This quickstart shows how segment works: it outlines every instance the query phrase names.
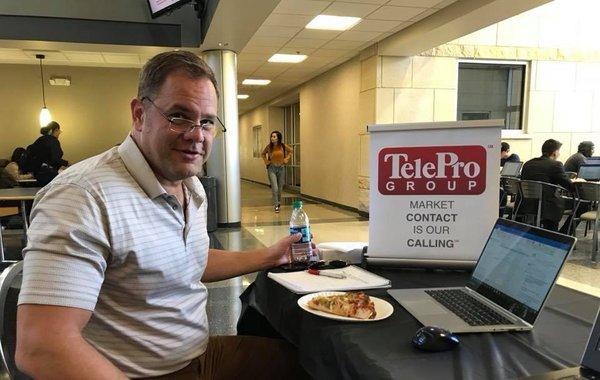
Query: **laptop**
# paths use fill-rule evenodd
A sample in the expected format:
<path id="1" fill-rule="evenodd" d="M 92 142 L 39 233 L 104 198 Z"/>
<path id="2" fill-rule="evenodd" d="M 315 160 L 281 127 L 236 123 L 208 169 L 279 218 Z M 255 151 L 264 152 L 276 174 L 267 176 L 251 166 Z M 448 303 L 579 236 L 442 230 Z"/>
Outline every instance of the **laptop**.
<path id="1" fill-rule="evenodd" d="M 521 169 L 523 165 L 523 162 L 505 162 L 505 163 L 500 173 L 501 176 L 515 177 L 519 177 Z"/>
<path id="2" fill-rule="evenodd" d="M 578 178 L 585 179 L 583 180 L 595 182 L 600 181 L 600 162 L 597 164 L 589 165 L 587 164 L 581 165 L 578 174 Z"/>
<path id="3" fill-rule="evenodd" d="M 388 290 L 389 294 L 417 319 L 425 325 L 433 325 L 442 327 L 456 333 L 505 331 L 520 330 L 531 330 L 560 271 L 577 239 L 573 237 L 505 219 L 497 219 L 473 272 L 465 287 L 418 289 L 400 289 Z"/>

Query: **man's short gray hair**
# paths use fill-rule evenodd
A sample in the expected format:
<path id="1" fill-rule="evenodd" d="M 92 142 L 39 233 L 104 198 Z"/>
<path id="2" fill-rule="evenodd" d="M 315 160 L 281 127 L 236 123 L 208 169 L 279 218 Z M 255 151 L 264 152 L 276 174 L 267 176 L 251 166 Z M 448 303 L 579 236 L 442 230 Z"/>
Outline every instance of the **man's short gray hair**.
<path id="1" fill-rule="evenodd" d="M 145 97 L 154 98 L 169 74 L 178 71 L 183 71 L 193 79 L 207 78 L 213 83 L 218 98 L 219 94 L 216 78 L 212 70 L 205 61 L 190 51 L 169 51 L 157 55 L 151 58 L 143 67 L 139 77 L 138 92 L 138 99 Z"/>

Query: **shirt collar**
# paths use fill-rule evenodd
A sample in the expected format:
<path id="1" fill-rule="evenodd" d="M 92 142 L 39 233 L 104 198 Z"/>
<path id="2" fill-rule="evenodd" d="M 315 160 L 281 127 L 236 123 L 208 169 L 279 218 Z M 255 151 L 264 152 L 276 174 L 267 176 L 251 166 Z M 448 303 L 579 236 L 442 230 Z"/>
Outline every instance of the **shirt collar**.
<path id="1" fill-rule="evenodd" d="M 129 134 L 122 144 L 118 148 L 119 154 L 127 170 L 148 196 L 149 198 L 154 199 L 160 196 L 165 196 L 167 192 L 159 182 L 147 161 L 140 150 L 136 143 Z M 204 190 L 200 183 L 199 179 L 195 176 L 183 180 L 184 184 L 193 197 L 202 202 L 205 196 Z"/>

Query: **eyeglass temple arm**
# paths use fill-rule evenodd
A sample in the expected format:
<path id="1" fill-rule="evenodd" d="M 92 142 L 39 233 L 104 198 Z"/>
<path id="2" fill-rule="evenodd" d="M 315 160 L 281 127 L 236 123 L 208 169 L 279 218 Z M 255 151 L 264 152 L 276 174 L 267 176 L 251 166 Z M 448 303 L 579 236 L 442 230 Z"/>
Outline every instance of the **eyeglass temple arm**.
<path id="1" fill-rule="evenodd" d="M 217 120 L 218 120 L 222 127 L 222 131 L 224 134 L 227 130 L 224 124 L 218 116 L 216 116 Z"/>

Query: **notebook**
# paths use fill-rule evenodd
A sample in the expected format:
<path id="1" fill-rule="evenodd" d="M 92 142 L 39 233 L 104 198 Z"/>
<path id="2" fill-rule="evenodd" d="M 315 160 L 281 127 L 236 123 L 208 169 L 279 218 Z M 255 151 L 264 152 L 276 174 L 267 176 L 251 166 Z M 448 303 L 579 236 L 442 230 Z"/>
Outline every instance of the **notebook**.
<path id="1" fill-rule="evenodd" d="M 587 181 L 600 181 L 600 164 L 596 164 L 592 165 L 584 164 L 586 165 L 581 165 L 578 173 L 578 177 Z"/>
<path id="2" fill-rule="evenodd" d="M 330 272 L 344 274 L 346 278 L 340 279 L 309 274 L 305 271 L 280 273 L 269 272 L 268 277 L 277 282 L 291 291 L 297 294 L 306 294 L 324 291 L 347 291 L 386 288 L 392 287 L 390 280 L 353 265 L 344 268 L 324 270 L 321 272 Z"/>
<path id="3" fill-rule="evenodd" d="M 423 324 L 439 326 L 455 332 L 485 332 L 519 330 L 531 330 L 555 282 L 562 267 L 573 247 L 576 239 L 569 236 L 504 219 L 498 219 L 494 226 L 472 275 L 465 287 L 453 288 L 409 289 L 395 289 L 387 292 Z"/>
<path id="4" fill-rule="evenodd" d="M 515 177 L 519 177 L 523 163 L 524 162 L 506 162 L 502 168 L 500 175 L 502 176 Z"/>

